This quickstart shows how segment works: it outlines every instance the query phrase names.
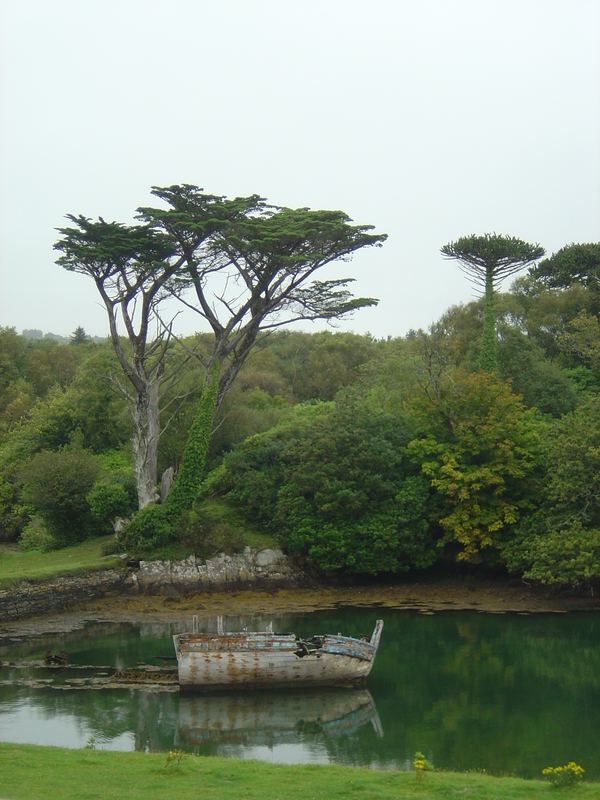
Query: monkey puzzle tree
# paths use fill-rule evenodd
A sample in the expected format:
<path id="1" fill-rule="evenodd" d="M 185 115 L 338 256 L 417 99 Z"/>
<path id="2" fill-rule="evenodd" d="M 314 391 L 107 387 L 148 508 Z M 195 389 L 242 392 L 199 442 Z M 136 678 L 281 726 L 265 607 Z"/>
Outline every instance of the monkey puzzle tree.
<path id="1" fill-rule="evenodd" d="M 492 371 L 497 369 L 496 321 L 494 305 L 494 295 L 496 287 L 505 278 L 532 264 L 544 255 L 544 249 L 538 244 L 532 245 L 518 238 L 492 233 L 494 234 L 472 235 L 460 238 L 443 246 L 440 252 L 447 258 L 458 261 L 460 267 L 475 285 L 479 291 L 483 291 L 485 299 L 484 308 L 484 325 L 481 344 L 479 364 L 482 369 Z"/>

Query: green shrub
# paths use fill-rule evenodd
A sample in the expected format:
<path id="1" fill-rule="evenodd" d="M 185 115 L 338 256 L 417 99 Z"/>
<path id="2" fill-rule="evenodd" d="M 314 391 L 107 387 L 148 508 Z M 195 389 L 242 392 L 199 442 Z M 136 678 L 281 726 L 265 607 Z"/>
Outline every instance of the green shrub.
<path id="1" fill-rule="evenodd" d="M 180 521 L 179 528 L 181 540 L 184 545 L 194 551 L 196 555 L 206 559 L 223 552 L 229 554 L 239 552 L 243 549 L 245 542 L 243 532 L 223 520 L 214 519 L 207 513 L 195 509 L 186 513 Z"/>
<path id="2" fill-rule="evenodd" d="M 524 572 L 524 577 L 549 585 L 566 585 L 576 587 L 584 587 L 600 580 L 600 529 L 584 529 L 579 522 L 575 522 L 544 537 L 538 537 L 532 544 L 532 562 L 530 568 Z"/>
<path id="3" fill-rule="evenodd" d="M 52 535 L 48 532 L 43 520 L 39 517 L 34 517 L 25 527 L 19 539 L 19 548 L 24 551 L 35 550 L 46 552 L 56 547 L 56 542 Z"/>
<path id="4" fill-rule="evenodd" d="M 161 505 L 150 505 L 140 510 L 118 535 L 119 546 L 131 553 L 149 552 L 177 540 L 177 532 L 172 522 L 168 507 Z"/>
<path id="5" fill-rule="evenodd" d="M 120 480 L 118 475 L 116 480 L 109 482 L 104 481 L 95 483 L 93 487 L 86 497 L 92 514 L 99 524 L 105 528 L 118 517 L 126 517 L 132 513 L 136 507 L 135 484 L 125 478 Z"/>
<path id="6" fill-rule="evenodd" d="M 97 477 L 99 468 L 96 458 L 87 451 L 79 448 L 63 448 L 57 451 L 40 451 L 21 470 L 25 498 L 45 521 L 48 530 L 60 546 L 79 541 L 96 532 L 97 528 L 86 499 Z"/>
<path id="7" fill-rule="evenodd" d="M 284 439 L 276 432 L 269 432 L 263 435 L 256 435 L 249 438 L 239 447 L 230 452 L 225 458 L 226 472 L 221 474 L 222 487 L 228 490 L 228 497 L 245 515 L 250 520 L 266 526 L 271 524 L 276 512 L 278 493 L 283 481 L 282 451 L 285 445 Z"/>
<path id="8" fill-rule="evenodd" d="M 341 520 L 329 521 L 312 511 L 309 504 L 301 498 L 293 498 L 292 503 L 284 502 L 283 496 L 279 512 L 286 517 L 285 523 L 281 517 L 284 543 L 290 552 L 305 558 L 308 562 L 325 571 L 345 571 L 364 574 L 393 573 L 405 572 L 412 568 L 427 568 L 436 561 L 437 553 L 427 524 L 422 518 L 409 522 L 402 518 L 397 504 L 390 502 L 378 512 L 369 512 L 353 520 Z M 416 507 L 416 513 L 423 513 L 422 507 Z"/>
<path id="9" fill-rule="evenodd" d="M 437 552 L 428 521 L 429 484 L 423 476 L 414 474 L 415 468 L 409 463 L 406 447 L 408 432 L 403 421 L 362 402 L 339 398 L 332 413 L 323 414 L 289 443 L 282 454 L 283 483 L 278 493 L 275 519 L 283 546 L 323 570 L 373 574 L 428 567 L 436 560 Z"/>
<path id="10" fill-rule="evenodd" d="M 108 476 L 123 475 L 127 475 L 132 473 L 132 457 L 130 451 L 126 452 L 119 450 L 111 449 L 97 454 L 103 474 Z"/>
<path id="11" fill-rule="evenodd" d="M 0 542 L 12 542 L 17 541 L 29 518 L 26 508 L 20 501 L 19 496 L 19 486 L 6 476 L 0 474 Z"/>
<path id="12" fill-rule="evenodd" d="M 339 397 L 335 404 L 324 404 L 303 409 L 273 430 L 249 438 L 224 458 L 225 468 L 210 478 L 207 484 L 225 495 L 247 519 L 260 525 L 266 533 L 275 529 L 284 548 L 322 570 L 373 574 L 429 567 L 437 557 L 435 538 L 428 523 L 429 483 L 409 461 L 406 446 L 410 435 L 405 421 L 382 411 L 367 400 L 355 399 L 350 395 Z"/>
<path id="13" fill-rule="evenodd" d="M 543 530 L 544 522 L 540 515 L 533 515 L 530 520 L 526 520 L 518 530 L 518 534 L 504 545 L 502 553 L 509 570 L 516 573 L 522 573 L 523 577 L 545 585 L 566 586 L 577 588 L 583 588 L 592 586 L 600 581 L 600 530 L 593 528 L 586 528 L 577 520 L 560 528 L 549 531 Z"/>

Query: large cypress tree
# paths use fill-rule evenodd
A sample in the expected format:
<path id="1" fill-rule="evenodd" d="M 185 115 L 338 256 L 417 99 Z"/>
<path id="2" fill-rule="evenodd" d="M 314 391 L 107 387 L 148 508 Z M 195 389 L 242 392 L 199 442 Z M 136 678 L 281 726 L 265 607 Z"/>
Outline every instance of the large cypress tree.
<path id="1" fill-rule="evenodd" d="M 285 208 L 269 204 L 257 195 L 233 199 L 207 194 L 199 187 L 184 184 L 153 188 L 151 193 L 166 205 L 138 208 L 137 223 L 129 225 L 68 215 L 74 226 L 59 229 L 61 237 L 54 246 L 61 254 L 57 261 L 63 268 L 92 278 L 107 310 L 112 342 L 126 380 L 114 379 L 127 398 L 132 421 L 134 457 L 140 509 L 157 500 L 157 451 L 160 433 L 160 398 L 176 376 L 165 377 L 166 355 L 173 336 L 173 320 L 162 320 L 159 304 L 172 295 L 197 312 L 202 321 L 213 333 L 212 347 L 203 363 L 205 374 L 202 399 L 184 458 L 172 504 L 182 508 L 193 496 L 199 482 L 215 412 L 261 333 L 300 320 L 337 320 L 356 310 L 378 304 L 374 298 L 354 297 L 349 288 L 353 278 L 318 279 L 326 265 L 347 259 L 362 248 L 382 245 L 387 235 L 372 233 L 371 225 L 354 225 L 344 212 Z M 156 322 L 159 332 L 153 339 L 150 332 Z M 121 339 L 119 326 L 123 327 L 128 340 Z"/>

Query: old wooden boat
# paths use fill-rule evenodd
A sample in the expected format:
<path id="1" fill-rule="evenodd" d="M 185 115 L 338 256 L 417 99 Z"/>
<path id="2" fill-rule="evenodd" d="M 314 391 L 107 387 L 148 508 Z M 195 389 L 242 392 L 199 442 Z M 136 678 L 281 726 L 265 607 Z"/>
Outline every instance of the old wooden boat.
<path id="1" fill-rule="evenodd" d="M 265 631 L 243 631 L 225 634 L 220 628 L 217 633 L 199 633 L 196 619 L 193 631 L 173 635 L 178 667 L 179 684 L 182 689 L 205 691 L 245 689 L 297 688 L 321 686 L 356 686 L 364 683 L 372 668 L 383 628 L 383 620 L 378 620 L 370 637 L 358 638 L 327 634 L 303 638 L 293 634 L 278 634 L 269 629 Z"/>

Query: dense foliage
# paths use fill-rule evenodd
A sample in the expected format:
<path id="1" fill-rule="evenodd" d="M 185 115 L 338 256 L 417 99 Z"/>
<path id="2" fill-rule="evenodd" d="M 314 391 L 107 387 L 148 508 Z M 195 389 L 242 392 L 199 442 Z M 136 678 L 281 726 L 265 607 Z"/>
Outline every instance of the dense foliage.
<path id="1" fill-rule="evenodd" d="M 437 521 L 444 532 L 444 541 L 458 543 L 458 559 L 468 559 L 495 545 L 497 533 L 518 523 L 523 508 L 529 506 L 536 484 L 531 480 L 535 467 L 538 436 L 532 412 L 525 409 L 520 398 L 513 393 L 510 386 L 487 372 L 463 373 L 458 371 L 442 382 L 434 401 L 428 403 L 431 422 L 427 435 L 409 443 L 413 457 L 437 494 L 439 514 Z"/>
<path id="2" fill-rule="evenodd" d="M 202 394 L 203 367 L 186 359 L 189 348 L 209 352 L 210 342 L 201 335 L 168 346 L 166 367 L 180 369 L 181 381 L 166 393 L 158 458 L 159 472 L 172 465 L 178 475 L 169 501 L 136 515 L 119 535 L 122 548 L 148 552 L 172 542 L 204 554 L 244 546 L 238 531 L 204 513 L 204 503 L 220 504 L 253 530 L 277 537 L 283 548 L 316 568 L 341 575 L 395 573 L 459 561 L 489 565 L 546 585 L 594 588 L 600 583 L 600 346 L 595 283 L 581 279 L 596 248 L 566 249 L 536 274 L 517 280 L 511 293 L 496 294 L 498 372 L 479 370 L 480 341 L 485 319 L 485 300 L 449 309 L 429 331 L 411 331 L 406 337 L 378 341 L 367 335 L 282 331 L 260 336 L 217 413 L 212 437 L 194 440 L 197 464 L 191 482 L 180 468 L 198 414 L 215 403 L 209 388 Z M 63 344 L 43 338 L 27 339 L 10 329 L 0 329 L 0 539 L 45 548 L 108 532 L 116 518 L 131 516 L 137 503 L 126 404 L 109 380 L 120 370 L 110 343 L 92 342 L 81 335 Z M 198 473 L 206 463 L 210 471 L 197 498 Z M 575 263 L 573 281 L 567 281 L 570 262 Z"/>
<path id="3" fill-rule="evenodd" d="M 225 457 L 224 466 L 209 487 L 223 491 L 252 520 L 279 534 L 283 545 L 290 551 L 322 569 L 370 573 L 404 571 L 413 567 L 428 567 L 435 559 L 434 544 L 424 512 L 429 494 L 428 482 L 422 479 L 410 461 L 407 446 L 409 438 L 408 426 L 389 414 L 360 399 L 342 395 L 336 404 L 317 404 L 303 409 L 284 424 L 265 433 L 251 437 Z"/>
<path id="4" fill-rule="evenodd" d="M 91 490 L 98 475 L 99 466 L 95 457 L 88 452 L 77 447 L 60 449 L 56 451 L 40 451 L 22 467 L 23 493 L 25 500 L 33 506 L 43 518 L 49 532 L 58 543 L 66 545 L 86 538 L 92 525 L 91 509 L 87 501 L 87 495 Z"/>

